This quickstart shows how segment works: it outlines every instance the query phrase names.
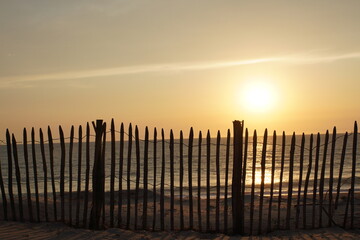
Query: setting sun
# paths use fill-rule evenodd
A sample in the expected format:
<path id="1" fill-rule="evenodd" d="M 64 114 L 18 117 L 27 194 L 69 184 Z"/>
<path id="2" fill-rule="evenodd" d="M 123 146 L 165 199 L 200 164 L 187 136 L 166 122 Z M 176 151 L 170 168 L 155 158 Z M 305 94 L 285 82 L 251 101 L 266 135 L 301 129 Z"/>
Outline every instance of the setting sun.
<path id="1" fill-rule="evenodd" d="M 263 82 L 251 82 L 243 89 L 242 94 L 240 100 L 246 109 L 247 109 L 253 112 L 265 112 L 269 110 L 274 107 L 276 100 L 276 96 L 275 92 L 274 87 L 267 83 Z"/>

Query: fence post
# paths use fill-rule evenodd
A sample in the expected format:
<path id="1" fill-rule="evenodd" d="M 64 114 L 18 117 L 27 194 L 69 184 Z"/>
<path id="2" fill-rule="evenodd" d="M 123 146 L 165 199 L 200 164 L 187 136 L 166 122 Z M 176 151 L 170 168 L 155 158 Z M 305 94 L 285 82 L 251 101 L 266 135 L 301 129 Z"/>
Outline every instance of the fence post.
<path id="1" fill-rule="evenodd" d="M 105 196 L 104 193 L 105 174 L 104 163 L 103 165 L 104 160 L 102 157 L 102 137 L 104 130 L 103 120 L 96 120 L 96 126 L 94 122 L 93 123 L 94 128 L 96 136 L 95 141 L 95 156 L 93 170 L 93 188 L 92 203 L 92 207 L 90 216 L 89 227 L 91 229 L 95 229 L 99 230 L 104 226 L 100 226 L 101 212 L 103 205 Z"/>
<path id="2" fill-rule="evenodd" d="M 241 200 L 241 190 L 242 160 L 243 126 L 243 122 L 237 120 L 233 122 L 234 136 L 234 140 L 233 138 L 234 144 L 233 167 L 232 190 L 232 204 L 233 226 L 233 234 L 243 234 L 243 227 L 242 229 L 243 224 L 242 213 L 243 209 Z"/>

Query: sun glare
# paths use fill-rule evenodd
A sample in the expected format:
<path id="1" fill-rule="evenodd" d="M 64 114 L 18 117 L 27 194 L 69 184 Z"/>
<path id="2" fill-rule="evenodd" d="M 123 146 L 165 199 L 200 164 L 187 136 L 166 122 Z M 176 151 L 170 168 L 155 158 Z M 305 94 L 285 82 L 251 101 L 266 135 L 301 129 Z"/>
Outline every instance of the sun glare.
<path id="1" fill-rule="evenodd" d="M 241 101 L 245 108 L 253 112 L 265 112 L 271 110 L 271 108 L 275 106 L 274 105 L 276 99 L 276 95 L 273 86 L 268 83 L 264 82 L 251 82 L 245 87 L 244 88 L 242 92 Z"/>

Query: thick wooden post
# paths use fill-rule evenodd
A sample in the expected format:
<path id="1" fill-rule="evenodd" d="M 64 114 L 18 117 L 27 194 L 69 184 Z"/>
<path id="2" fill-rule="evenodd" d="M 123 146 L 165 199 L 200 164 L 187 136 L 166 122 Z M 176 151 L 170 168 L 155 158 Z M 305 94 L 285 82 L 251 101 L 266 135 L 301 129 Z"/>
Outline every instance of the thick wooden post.
<path id="1" fill-rule="evenodd" d="M 105 172 L 102 155 L 102 146 L 101 142 L 102 140 L 102 136 L 104 132 L 103 120 L 97 120 L 95 125 L 94 121 L 93 123 L 96 135 L 95 144 L 95 156 L 93 170 L 93 190 L 92 207 L 90 217 L 90 221 L 89 225 L 90 229 L 101 229 L 102 227 L 101 225 L 100 227 L 101 212 L 103 205 L 105 196 L 104 194 Z"/>
<path id="2" fill-rule="evenodd" d="M 243 209 L 242 210 L 241 195 L 241 185 L 242 163 L 242 144 L 243 122 L 237 121 L 233 121 L 234 135 L 234 144 L 233 167 L 232 190 L 232 204 L 233 226 L 233 234 L 243 234 L 242 227 L 243 223 L 241 218 Z"/>

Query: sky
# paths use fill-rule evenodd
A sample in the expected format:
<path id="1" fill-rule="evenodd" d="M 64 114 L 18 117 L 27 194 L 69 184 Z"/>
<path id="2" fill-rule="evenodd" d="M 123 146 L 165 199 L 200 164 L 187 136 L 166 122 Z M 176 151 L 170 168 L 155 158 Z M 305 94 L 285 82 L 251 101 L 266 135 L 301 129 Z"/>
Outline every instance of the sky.
<path id="1" fill-rule="evenodd" d="M 302 1 L 257 0 L 251 1 L 176 0 L 172 1 L 104 0 L 68 0 L 60 1 L 38 0 L 0 0 L 0 140 L 4 140 L 7 128 L 21 139 L 22 128 L 45 128 L 49 125 L 55 132 L 60 124 L 67 130 L 72 125 L 79 126 L 100 118 L 108 122 L 113 117 L 117 125 L 133 123 L 143 129 L 147 126 L 174 130 L 177 135 L 181 129 L 187 135 L 191 126 L 196 132 L 209 130 L 214 134 L 219 129 L 225 137 L 226 129 L 232 129 L 232 120 L 243 120 L 250 131 L 256 129 L 261 133 L 264 129 L 299 133 L 312 133 L 323 132 L 336 126 L 340 132 L 352 131 L 354 121 L 360 119 L 360 0 L 336 1 L 332 0 Z"/>

